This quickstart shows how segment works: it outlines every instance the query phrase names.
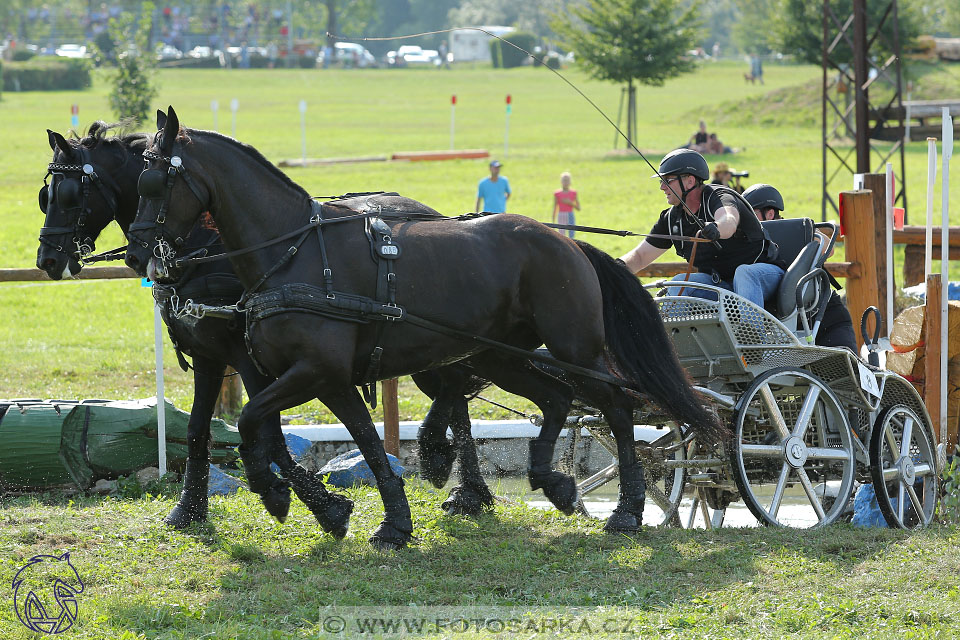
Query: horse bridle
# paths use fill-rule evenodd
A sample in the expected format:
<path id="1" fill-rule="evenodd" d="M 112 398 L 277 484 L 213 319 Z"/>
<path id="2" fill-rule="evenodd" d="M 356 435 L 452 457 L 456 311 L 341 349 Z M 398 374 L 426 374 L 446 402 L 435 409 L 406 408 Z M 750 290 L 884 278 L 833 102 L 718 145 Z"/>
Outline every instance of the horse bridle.
<path id="1" fill-rule="evenodd" d="M 87 219 L 91 211 L 88 205 L 91 184 L 98 189 L 110 210 L 111 218 L 116 218 L 118 205 L 115 191 L 101 178 L 93 164 L 88 160 L 86 150 L 82 147 L 77 147 L 82 164 L 49 163 L 47 172 L 44 178 L 44 186 L 39 193 L 39 206 L 45 215 L 50 202 L 51 191 L 61 209 L 73 222 L 72 226 L 43 226 L 40 231 L 39 241 L 58 252 L 71 255 L 64 246 L 52 240 L 51 236 L 71 234 L 75 247 L 73 253 L 80 262 L 92 253 L 95 247 L 95 240 L 89 235 L 84 236 Z M 73 174 L 79 174 L 79 186 L 74 193 L 64 187 L 78 180 Z M 52 176 L 54 181 L 48 184 L 48 179 Z"/>
<path id="2" fill-rule="evenodd" d="M 146 163 L 151 160 L 167 163 L 167 170 L 145 168 L 138 181 L 138 190 L 141 200 L 158 200 L 162 201 L 156 220 L 135 222 L 130 226 L 127 235 L 129 240 L 145 249 L 151 249 L 151 240 L 155 242 L 152 251 L 154 257 L 159 261 L 158 274 L 166 276 L 178 249 L 183 245 L 185 238 L 171 234 L 165 225 L 173 190 L 177 176 L 181 177 L 202 206 L 208 199 L 182 163 L 182 154 L 179 143 L 175 143 L 172 154 L 168 157 L 148 149 L 142 152 Z M 159 147 L 162 140 L 160 132 L 154 140 L 154 146 Z M 152 238 L 144 239 L 152 234 Z"/>

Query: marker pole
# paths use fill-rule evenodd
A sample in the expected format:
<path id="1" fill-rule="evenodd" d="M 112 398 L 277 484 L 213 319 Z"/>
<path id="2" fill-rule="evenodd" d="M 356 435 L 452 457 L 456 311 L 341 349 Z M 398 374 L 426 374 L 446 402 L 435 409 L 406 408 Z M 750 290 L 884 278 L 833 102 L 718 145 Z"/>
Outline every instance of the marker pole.
<path id="1" fill-rule="evenodd" d="M 504 143 L 504 158 L 506 158 L 508 150 L 509 127 L 511 110 L 512 104 L 512 96 L 507 93 L 506 98 L 505 130 Z"/>
<path id="2" fill-rule="evenodd" d="M 452 152 L 455 148 L 455 111 L 457 99 L 456 94 L 451 95 L 451 109 L 450 132 L 450 148 Z"/>

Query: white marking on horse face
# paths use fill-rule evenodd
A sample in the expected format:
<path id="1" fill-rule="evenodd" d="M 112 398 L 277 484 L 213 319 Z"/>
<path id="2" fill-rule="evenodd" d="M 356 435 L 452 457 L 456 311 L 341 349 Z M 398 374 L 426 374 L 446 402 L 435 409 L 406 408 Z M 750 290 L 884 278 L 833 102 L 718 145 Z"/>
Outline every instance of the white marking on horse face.
<path id="1" fill-rule="evenodd" d="M 65 265 L 61 277 L 63 279 L 67 279 L 74 278 L 74 276 L 70 270 L 69 260 Z"/>
<path id="2" fill-rule="evenodd" d="M 153 282 L 156 282 L 157 271 L 156 264 L 156 258 L 151 257 L 148 262 L 146 272 L 147 278 Z"/>

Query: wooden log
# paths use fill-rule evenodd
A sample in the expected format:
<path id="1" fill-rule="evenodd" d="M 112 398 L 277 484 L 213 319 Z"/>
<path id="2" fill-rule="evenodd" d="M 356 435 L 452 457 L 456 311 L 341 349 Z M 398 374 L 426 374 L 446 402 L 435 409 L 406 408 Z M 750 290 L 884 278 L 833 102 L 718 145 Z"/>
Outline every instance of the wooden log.
<path id="1" fill-rule="evenodd" d="M 848 276 L 846 287 L 848 309 L 856 325 L 864 312 L 869 306 L 877 306 L 879 302 L 879 276 L 877 270 L 877 251 L 873 193 L 866 190 L 845 192 L 841 194 L 844 217 L 844 227 L 847 231 L 846 240 L 846 256 L 850 262 L 859 266 L 859 273 L 855 276 Z M 862 345 L 862 337 L 855 331 L 858 347 Z"/>
<path id="2" fill-rule="evenodd" d="M 395 378 L 381 381 L 381 398 L 384 420 L 384 448 L 387 453 L 399 457 L 399 419 L 398 396 L 398 380 Z"/>
<path id="3" fill-rule="evenodd" d="M 227 366 L 224 378 L 214 411 L 214 415 L 226 419 L 232 420 L 238 418 L 243 406 L 243 386 L 241 377 L 238 375 L 230 375 L 237 373 L 232 367 Z"/>
<path id="4" fill-rule="evenodd" d="M 925 355 L 924 401 L 931 419 L 931 424 L 936 446 L 941 441 L 940 424 L 940 381 L 940 358 L 941 350 L 947 346 L 940 344 L 941 326 L 941 306 L 942 286 L 940 274 L 930 274 L 926 281 L 925 335 L 926 333 Z"/>
<path id="5" fill-rule="evenodd" d="M 916 225 L 907 225 L 900 231 L 894 230 L 893 236 L 895 244 L 901 244 L 925 246 L 925 227 Z M 960 247 L 960 227 L 951 226 L 948 230 L 949 243 L 951 247 Z M 937 226 L 933 228 L 933 242 L 935 246 L 940 247 L 941 231 L 941 227 Z"/>
<path id="6" fill-rule="evenodd" d="M 872 202 L 874 221 L 875 260 L 875 272 L 878 285 L 878 299 L 876 303 L 882 314 L 886 314 L 887 304 L 887 294 L 886 285 L 887 281 L 886 246 L 886 233 L 887 229 L 886 210 L 886 176 L 882 174 L 864 174 L 864 189 L 872 191 Z M 894 318 L 883 318 L 881 336 L 889 335 L 889 328 Z M 861 233 L 861 227 L 853 227 L 857 233 Z M 846 230 L 852 228 L 845 225 Z M 891 264 L 888 268 L 894 268 Z M 860 316 L 852 316 L 856 319 Z"/>
<path id="7" fill-rule="evenodd" d="M 482 149 L 467 149 L 463 150 L 441 151 L 428 151 L 398 152 L 391 155 L 391 160 L 424 161 L 432 161 L 456 159 L 467 159 L 486 158 L 490 155 L 488 150 Z"/>
<path id="8" fill-rule="evenodd" d="M 86 267 L 74 278 L 83 280 L 102 279 L 140 278 L 133 270 L 125 266 L 108 266 L 104 267 Z M 51 281 L 45 272 L 36 268 L 6 268 L 0 270 L 0 282 L 22 282 Z"/>

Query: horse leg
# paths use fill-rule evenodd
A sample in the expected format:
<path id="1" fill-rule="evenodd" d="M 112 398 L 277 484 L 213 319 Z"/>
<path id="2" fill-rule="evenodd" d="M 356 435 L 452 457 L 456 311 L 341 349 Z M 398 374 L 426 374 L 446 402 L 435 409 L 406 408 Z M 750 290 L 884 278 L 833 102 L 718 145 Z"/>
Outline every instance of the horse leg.
<path id="1" fill-rule="evenodd" d="M 282 431 L 280 419 L 280 411 L 276 411 L 270 414 L 261 425 L 260 435 L 270 453 L 271 460 L 277 464 L 282 474 L 290 483 L 295 493 L 310 510 L 324 530 L 339 539 L 346 535 L 353 502 L 347 498 L 328 491 L 320 478 L 310 474 L 290 456 Z M 260 373 L 252 361 L 247 359 L 239 364 L 238 370 L 242 378 L 249 397 L 254 398 L 272 382 L 271 378 Z"/>
<path id="2" fill-rule="evenodd" d="M 210 423 L 223 378 L 225 365 L 202 357 L 193 358 L 195 393 L 187 429 L 188 441 L 188 456 L 183 481 L 183 487 L 179 501 L 164 519 L 164 523 L 179 529 L 185 528 L 194 522 L 201 522 L 206 519 L 208 506 L 209 451 Z"/>
<path id="3" fill-rule="evenodd" d="M 413 528 L 409 505 L 403 490 L 403 480 L 395 474 L 390 466 L 381 441 L 363 401 L 355 387 L 347 387 L 326 392 L 318 397 L 337 417 L 346 426 L 374 475 L 384 505 L 385 517 L 369 540 L 372 546 L 381 550 L 394 550 L 405 546 L 410 540 Z"/>
<path id="4" fill-rule="evenodd" d="M 633 429 L 633 403 L 623 390 L 606 383 L 577 376 L 570 376 L 579 394 L 601 410 L 611 428 L 612 433 L 616 441 L 620 483 L 618 503 L 613 513 L 608 519 L 604 528 L 608 533 L 633 533 L 639 531 L 642 520 L 645 496 L 645 478 L 641 463 L 636 453 Z"/>
<path id="5" fill-rule="evenodd" d="M 442 369 L 422 372 L 411 376 L 420 390 L 433 400 L 430 408 L 418 432 L 417 440 L 421 476 L 438 488 L 442 488 L 449 478 L 456 455 L 455 446 L 446 439 L 446 431 L 451 419 L 452 405 L 447 389 L 446 378 L 442 372 L 449 369 Z"/>
<path id="6" fill-rule="evenodd" d="M 289 483 L 272 472 L 269 467 L 269 450 L 271 438 L 260 438 L 260 428 L 268 418 L 277 414 L 283 409 L 299 405 L 315 397 L 315 376 L 309 364 L 302 363 L 289 369 L 250 399 L 244 407 L 238 420 L 238 427 L 243 443 L 239 448 L 250 490 L 258 494 L 268 512 L 281 522 L 285 521 L 290 501 Z"/>
<path id="7" fill-rule="evenodd" d="M 461 395 L 458 402 L 454 404 L 451 425 L 459 461 L 458 474 L 460 478 L 460 484 L 452 489 L 448 498 L 442 505 L 448 514 L 476 515 L 485 508 L 493 505 L 493 496 L 483 479 L 480 470 L 476 447 L 471 432 L 472 424 L 469 416 L 467 400 Z"/>
<path id="8" fill-rule="evenodd" d="M 573 399 L 573 390 L 571 386 L 536 368 L 528 361 L 521 363 L 516 358 L 488 352 L 470 358 L 478 371 L 504 390 L 527 398 L 536 404 L 543 414 L 543 423 L 539 436 L 530 442 L 530 465 L 528 471 L 528 479 L 533 490 L 541 489 L 554 506 L 567 515 L 574 513 L 578 497 L 575 478 L 552 469 L 553 454 L 556 442 L 563 427 Z"/>

